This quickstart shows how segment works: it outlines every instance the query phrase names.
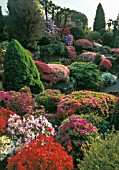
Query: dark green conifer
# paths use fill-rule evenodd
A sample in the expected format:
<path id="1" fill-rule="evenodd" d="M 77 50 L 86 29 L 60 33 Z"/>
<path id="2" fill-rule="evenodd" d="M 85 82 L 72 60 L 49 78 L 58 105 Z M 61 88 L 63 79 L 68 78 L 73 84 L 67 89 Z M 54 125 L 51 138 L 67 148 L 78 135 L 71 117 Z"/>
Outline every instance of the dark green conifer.
<path id="1" fill-rule="evenodd" d="M 36 93 L 43 91 L 43 86 L 40 80 L 39 74 L 35 64 L 31 56 L 30 55 L 22 46 L 17 40 L 12 40 L 9 45 L 5 55 L 4 62 L 4 72 L 3 83 L 3 87 L 5 91 L 13 90 L 18 91 L 23 87 L 26 86 L 30 87 L 31 91 L 31 92 Z"/>

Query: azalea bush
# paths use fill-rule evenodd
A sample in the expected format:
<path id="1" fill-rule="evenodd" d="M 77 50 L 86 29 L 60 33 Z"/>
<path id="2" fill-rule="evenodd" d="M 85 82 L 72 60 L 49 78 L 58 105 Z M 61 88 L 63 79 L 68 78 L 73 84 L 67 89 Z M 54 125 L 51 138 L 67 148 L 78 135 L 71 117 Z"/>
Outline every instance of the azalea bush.
<path id="1" fill-rule="evenodd" d="M 101 74 L 101 76 L 104 80 L 106 85 L 110 85 L 108 84 L 112 85 L 115 84 L 117 80 L 117 76 L 114 75 L 110 73 L 106 72 L 105 72 Z"/>
<path id="2" fill-rule="evenodd" d="M 89 145 L 91 144 L 92 140 L 99 137 L 98 130 L 95 126 L 91 125 L 93 124 L 84 119 L 79 116 L 73 115 L 72 116 L 66 119 L 58 129 L 58 132 L 56 137 L 56 141 L 58 141 L 63 146 L 66 148 L 68 153 L 73 156 L 74 163 L 76 163 L 76 159 L 78 158 L 83 159 L 83 149 L 85 148 L 89 149 Z M 75 165 L 76 167 L 76 164 Z"/>
<path id="3" fill-rule="evenodd" d="M 80 52 L 85 49 L 86 50 L 91 50 L 93 47 L 93 43 L 90 41 L 86 39 L 79 39 L 74 42 L 74 43 L 76 50 Z"/>
<path id="4" fill-rule="evenodd" d="M 84 52 L 78 56 L 77 59 L 78 61 L 85 62 L 91 62 L 89 61 L 94 62 L 95 60 L 95 56 L 98 54 L 94 52 Z"/>
<path id="5" fill-rule="evenodd" d="M 14 112 L 13 112 L 10 110 L 0 107 L 0 136 L 4 135 L 6 133 L 7 123 L 7 122 L 10 117 L 10 115 L 14 115 L 16 113 Z"/>
<path id="6" fill-rule="evenodd" d="M 111 53 L 114 54 L 119 54 L 119 48 L 111 48 Z"/>
<path id="7" fill-rule="evenodd" d="M 25 115 L 21 120 L 21 117 L 16 114 L 12 115 L 14 116 L 10 116 L 10 118 L 8 120 L 7 128 L 7 132 L 15 142 L 16 147 L 17 149 L 21 149 L 22 145 L 23 144 L 27 145 L 30 141 L 34 139 L 41 133 L 48 136 L 53 135 L 54 135 L 54 130 L 52 126 L 44 116 L 40 116 L 38 117 L 34 115 Z"/>
<path id="8" fill-rule="evenodd" d="M 11 110 L 15 112 L 20 115 L 23 115 L 27 113 L 31 114 L 33 111 L 33 109 L 35 105 L 35 103 L 30 94 L 28 93 L 11 91 L 8 92 L 0 91 L 0 104 L 1 106 Z"/>
<path id="9" fill-rule="evenodd" d="M 101 62 L 99 66 L 100 70 L 106 71 L 110 69 L 112 66 L 112 64 L 110 60 L 109 60 L 104 57 L 103 57 Z"/>
<path id="10" fill-rule="evenodd" d="M 76 52 L 74 47 L 72 46 L 67 46 L 68 54 L 68 58 L 64 61 L 65 65 L 68 65 L 72 63 L 76 58 Z"/>
<path id="11" fill-rule="evenodd" d="M 7 168 L 9 170 L 17 170 L 21 169 L 28 170 L 32 170 L 37 169 L 44 170 L 48 169 L 49 170 L 71 170 L 73 169 L 73 164 L 72 157 L 67 154 L 62 146 L 56 142 L 54 142 L 54 138 L 52 137 L 47 137 L 41 134 L 40 133 L 37 140 L 32 140 L 29 144 L 27 148 L 22 148 L 22 150 L 18 151 L 16 155 L 8 159 L 8 163 Z"/>
<path id="12" fill-rule="evenodd" d="M 71 64 L 69 68 L 70 72 L 70 76 L 74 78 L 76 80 L 77 84 L 77 89 L 75 90 L 84 90 L 82 89 L 88 90 L 92 90 L 96 91 L 100 90 L 101 86 L 101 81 L 100 72 L 97 68 L 97 65 L 87 62 L 75 62 Z"/>
<path id="13" fill-rule="evenodd" d="M 112 95 L 104 93 L 97 92 L 85 91 L 75 91 L 77 92 L 72 92 L 71 94 L 63 96 L 60 100 L 60 102 L 58 102 L 57 111 L 60 117 L 63 119 L 71 115 L 76 114 L 89 114 L 93 112 L 102 117 L 105 119 L 109 119 L 110 120 L 111 118 L 114 104 L 117 99 L 118 98 L 113 95 Z"/>

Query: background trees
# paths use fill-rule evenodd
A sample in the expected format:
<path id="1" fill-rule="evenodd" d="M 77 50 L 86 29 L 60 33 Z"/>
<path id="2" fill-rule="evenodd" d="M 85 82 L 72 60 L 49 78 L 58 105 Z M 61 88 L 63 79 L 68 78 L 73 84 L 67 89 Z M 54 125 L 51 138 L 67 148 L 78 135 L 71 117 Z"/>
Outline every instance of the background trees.
<path id="1" fill-rule="evenodd" d="M 100 2 L 97 7 L 96 13 L 94 21 L 93 29 L 94 31 L 98 31 L 102 29 L 105 29 L 106 24 L 105 19 L 105 14 L 102 6 Z"/>
<path id="2" fill-rule="evenodd" d="M 13 38 L 17 39 L 25 48 L 27 44 L 28 43 L 33 40 L 39 40 L 41 37 L 43 33 L 44 24 L 43 23 L 44 21 L 42 7 L 39 2 L 38 0 L 8 0 L 8 12 L 7 25 L 8 25 L 7 29 L 9 36 L 10 39 Z"/>
<path id="3" fill-rule="evenodd" d="M 2 9 L 0 5 L 0 40 L 1 42 L 4 38 L 4 18 L 2 14 Z"/>

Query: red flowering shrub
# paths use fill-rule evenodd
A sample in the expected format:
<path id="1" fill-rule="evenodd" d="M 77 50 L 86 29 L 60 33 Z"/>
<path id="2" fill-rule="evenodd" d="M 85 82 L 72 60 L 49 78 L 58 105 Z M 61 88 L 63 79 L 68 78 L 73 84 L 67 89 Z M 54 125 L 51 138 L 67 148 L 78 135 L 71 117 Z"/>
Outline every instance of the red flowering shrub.
<path id="1" fill-rule="evenodd" d="M 114 105 L 114 107 L 112 117 L 112 122 L 114 125 L 116 130 L 119 130 L 119 96 Z"/>
<path id="2" fill-rule="evenodd" d="M 119 48 L 112 48 L 111 51 L 112 54 L 119 54 Z"/>
<path id="3" fill-rule="evenodd" d="M 45 87 L 45 89 L 52 87 L 52 86 L 54 82 L 54 76 L 51 72 L 51 69 L 48 65 L 48 64 L 41 62 L 37 60 L 35 60 L 35 63 L 40 74 L 40 79 L 42 80 Z"/>
<path id="4" fill-rule="evenodd" d="M 6 131 L 6 128 L 7 122 L 10 117 L 10 115 L 14 115 L 15 113 L 10 110 L 8 110 L 4 108 L 1 107 L 0 110 L 0 136 L 4 135 Z"/>
<path id="5" fill-rule="evenodd" d="M 84 148 L 88 149 L 89 145 L 93 139 L 97 138 L 98 137 L 99 139 L 98 129 L 89 122 L 86 120 L 80 117 L 81 116 L 72 115 L 72 116 L 65 120 L 64 121 L 60 127 L 58 129 L 58 133 L 56 137 L 56 141 L 57 141 L 63 146 L 67 149 L 67 151 L 73 158 L 76 167 L 76 159 L 78 158 L 82 159 L 83 157 L 83 150 Z M 88 146 L 87 144 L 88 141 Z"/>
<path id="6" fill-rule="evenodd" d="M 111 116 L 114 104 L 117 98 L 117 97 L 114 96 L 109 94 L 99 92 L 83 91 L 75 91 L 77 92 L 73 92 L 69 95 L 66 95 L 61 97 L 57 107 L 58 115 L 63 118 L 65 118 L 70 115 L 77 114 L 84 114 L 89 113 L 89 114 L 93 112 L 99 115 L 100 116 L 104 117 L 105 119 Z"/>
<path id="7" fill-rule="evenodd" d="M 22 150 L 18 151 L 18 153 L 14 156 L 8 159 L 8 163 L 7 168 L 9 170 L 37 170 L 35 169 L 44 170 L 72 170 L 73 168 L 73 164 L 72 157 L 67 154 L 62 146 L 56 142 L 54 142 L 54 138 L 52 137 L 47 137 L 41 134 L 40 134 L 38 138 L 40 139 L 36 140 L 32 140 L 29 144 L 27 148 L 22 148 Z"/>
<path id="8" fill-rule="evenodd" d="M 66 28 L 59 28 L 59 33 L 61 33 L 65 35 L 71 34 L 70 33 L 70 28 L 68 27 Z"/>
<path id="9" fill-rule="evenodd" d="M 107 59 L 104 57 L 103 57 L 101 62 L 99 66 L 100 70 L 105 70 L 103 71 L 109 70 L 112 66 L 112 65 L 111 61 Z"/>
<path id="10" fill-rule="evenodd" d="M 95 60 L 95 56 L 98 54 L 94 52 L 85 52 L 83 53 L 77 57 L 78 61 L 86 62 L 90 62 L 90 61 L 94 62 Z"/>
<path id="11" fill-rule="evenodd" d="M 90 41 L 86 39 L 80 39 L 76 40 L 74 44 L 76 48 L 77 52 L 78 51 L 85 49 L 92 49 L 93 47 L 93 43 Z"/>
<path id="12" fill-rule="evenodd" d="M 76 52 L 74 47 L 72 46 L 67 46 L 68 53 L 69 57 L 67 60 L 66 64 L 70 64 L 75 60 L 76 56 Z"/>

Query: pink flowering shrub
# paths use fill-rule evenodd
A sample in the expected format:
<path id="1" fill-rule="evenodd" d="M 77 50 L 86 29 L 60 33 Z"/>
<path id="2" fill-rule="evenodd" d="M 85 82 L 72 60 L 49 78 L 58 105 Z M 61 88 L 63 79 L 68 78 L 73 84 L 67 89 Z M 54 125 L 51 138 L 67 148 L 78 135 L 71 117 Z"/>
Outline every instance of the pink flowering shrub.
<path id="1" fill-rule="evenodd" d="M 87 62 L 91 62 L 89 61 L 94 62 L 95 60 L 95 56 L 98 54 L 94 52 L 85 52 L 83 53 L 77 57 L 78 61 Z"/>
<path id="2" fill-rule="evenodd" d="M 112 54 L 119 54 L 119 48 L 112 48 L 111 51 Z"/>
<path id="3" fill-rule="evenodd" d="M 48 65 L 51 70 L 51 72 L 54 76 L 54 84 L 58 83 L 62 81 L 64 82 L 68 82 L 69 80 L 69 76 L 70 72 L 68 68 L 65 66 L 61 64 L 48 64 Z"/>
<path id="4" fill-rule="evenodd" d="M 86 120 L 82 118 L 78 115 L 79 116 L 73 115 L 72 116 L 63 121 L 62 125 L 58 128 L 58 132 L 56 137 L 56 141 L 60 143 L 63 147 L 64 146 L 67 151 L 73 158 L 75 164 L 76 166 L 76 159 L 78 158 L 82 159 L 83 157 L 84 148 L 87 149 L 89 148 L 89 146 L 94 139 L 99 138 L 98 129 L 89 122 Z"/>
<path id="5" fill-rule="evenodd" d="M 21 92 L 23 93 L 12 91 L 7 92 L 1 91 L 0 92 L 0 106 L 4 107 L 11 110 L 15 112 L 19 115 L 23 115 L 27 113 L 30 114 L 33 112 L 33 109 L 35 105 L 35 103 L 30 94 L 28 93 Z"/>
<path id="6" fill-rule="evenodd" d="M 59 117 L 63 119 L 67 117 L 68 116 L 75 114 L 84 114 L 89 113 L 89 114 L 93 112 L 98 115 L 104 117 L 106 120 L 106 118 L 110 118 L 111 116 L 114 104 L 117 98 L 117 97 L 114 96 L 109 94 L 99 92 L 83 91 L 75 91 L 77 92 L 72 92 L 71 94 L 63 96 L 60 98 L 60 102 L 58 102 L 57 110 Z"/>
<path id="7" fill-rule="evenodd" d="M 92 49 L 93 47 L 93 43 L 90 41 L 86 39 L 80 39 L 76 40 L 74 44 L 76 48 L 77 51 L 83 50 L 84 49 L 89 50 L 87 49 Z"/>
<path id="8" fill-rule="evenodd" d="M 70 28 L 68 27 L 66 28 L 59 28 L 59 33 L 64 34 L 62 35 L 66 35 L 70 34 Z"/>
<path id="9" fill-rule="evenodd" d="M 112 66 L 112 65 L 111 61 L 107 59 L 104 57 L 103 57 L 101 62 L 99 66 L 100 70 L 105 70 L 103 71 L 109 70 Z"/>

